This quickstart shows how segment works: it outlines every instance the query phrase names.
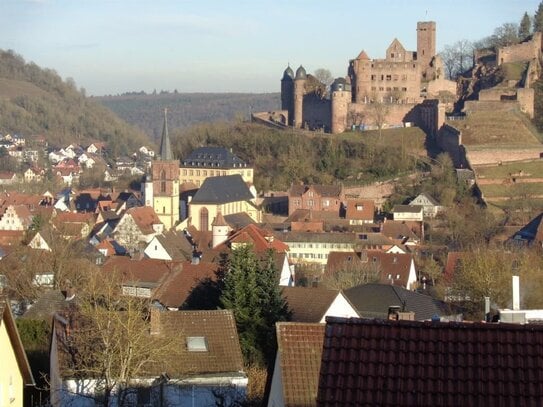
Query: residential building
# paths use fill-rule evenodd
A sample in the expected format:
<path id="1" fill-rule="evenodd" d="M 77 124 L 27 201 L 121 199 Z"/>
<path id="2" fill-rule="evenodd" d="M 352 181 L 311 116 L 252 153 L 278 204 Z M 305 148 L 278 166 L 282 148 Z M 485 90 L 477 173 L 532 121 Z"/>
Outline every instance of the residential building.
<path id="1" fill-rule="evenodd" d="M 339 215 L 341 207 L 345 199 L 345 193 L 342 185 L 318 185 L 314 184 L 310 185 L 302 185 L 296 184 L 291 186 L 288 192 L 289 209 L 288 212 L 290 216 L 296 209 L 306 209 L 318 211 L 327 211 L 335 213 Z"/>
<path id="2" fill-rule="evenodd" d="M 426 218 L 434 218 L 437 214 L 443 210 L 443 207 L 432 197 L 426 193 L 421 193 L 416 197 L 408 204 L 411 206 L 423 206 L 423 216 Z"/>
<path id="3" fill-rule="evenodd" d="M 435 406 L 439 405 L 458 406 L 541 405 L 543 401 L 541 386 L 540 367 L 543 362 L 543 350 L 539 345 L 543 339 L 543 326 L 534 325 L 446 322 L 427 322 L 362 319 L 328 317 L 326 323 L 321 360 L 316 406 L 362 405 Z"/>
<path id="4" fill-rule="evenodd" d="M 121 217 L 115 227 L 112 234 L 116 241 L 125 247 L 127 251 L 133 253 L 145 247 L 150 242 L 155 235 L 164 232 L 164 226 L 153 209 L 149 207 L 135 207 L 127 210 Z"/>
<path id="5" fill-rule="evenodd" d="M 0 300 L 0 312 L 1 316 L 0 325 L 0 359 L 2 362 L 2 367 L 0 370 L 0 405 L 8 407 L 22 407 L 29 404 L 24 402 L 24 397 L 25 389 L 35 385 L 31 370 L 12 314 L 8 303 L 4 300 Z"/>
<path id="6" fill-rule="evenodd" d="M 349 224 L 354 225 L 369 224 L 374 222 L 375 210 L 375 205 L 373 200 L 363 199 L 347 199 L 346 204 L 345 217 L 349 222 Z"/>
<path id="7" fill-rule="evenodd" d="M 0 219 L 0 230 L 17 230 L 24 231 L 28 229 L 32 223 L 32 220 L 34 216 L 30 211 L 27 206 L 23 204 L 17 205 L 8 205 L 4 213 Z"/>
<path id="8" fill-rule="evenodd" d="M 310 407 L 315 406 L 319 381 L 319 373 L 323 347 L 325 324 L 316 323 L 278 322 L 276 328 L 278 348 L 273 373 L 270 392 L 267 407 Z"/>
<path id="9" fill-rule="evenodd" d="M 412 313 L 412 319 L 417 321 L 432 320 L 438 319 L 442 321 L 462 321 L 462 314 L 443 301 L 438 300 L 428 295 L 408 290 L 398 285 L 370 283 L 356 286 L 342 291 L 345 297 L 353 307 L 359 317 L 364 318 L 391 319 L 408 319 L 407 313 Z"/>
<path id="10" fill-rule="evenodd" d="M 289 248 L 288 254 L 290 262 L 297 263 L 314 263 L 320 265 L 323 269 L 327 262 L 329 253 L 335 251 L 352 252 L 359 242 L 359 235 L 352 233 L 332 233 L 298 232 L 275 232 L 274 236 L 281 241 L 287 244 Z"/>
<path id="11" fill-rule="evenodd" d="M 395 205 L 393 208 L 393 217 L 395 221 L 418 221 L 422 222 L 424 218 L 423 206 L 419 205 Z"/>
<path id="12" fill-rule="evenodd" d="M 350 317 L 360 317 L 360 315 L 342 291 L 338 290 L 315 287 L 307 288 L 309 287 L 282 287 L 283 296 L 288 304 L 288 306 L 292 313 L 291 321 L 295 322 L 314 323 L 324 323 L 327 316 Z"/>
<path id="13" fill-rule="evenodd" d="M 244 371 L 243 362 L 235 320 L 231 310 L 163 312 L 154 307 L 151 311 L 148 334 L 150 338 L 173 338 L 181 344 L 176 350 L 160 356 L 160 360 L 154 360 L 147 363 L 144 374 L 134 380 L 132 393 L 129 402 L 141 406 L 176 405 L 202 407 L 212 405 L 220 398 L 226 406 L 245 401 L 248 378 Z M 50 369 L 51 381 L 51 403 L 52 407 L 95 405 L 95 399 L 99 397 L 98 380 L 92 377 L 78 376 L 69 373 L 69 368 L 77 367 L 78 357 L 67 357 L 69 352 L 78 353 L 70 339 L 73 335 L 77 335 L 77 314 L 67 317 L 57 314 L 54 319 L 51 346 L 51 365 Z M 113 402 L 118 391 L 115 387 L 109 403 Z"/>

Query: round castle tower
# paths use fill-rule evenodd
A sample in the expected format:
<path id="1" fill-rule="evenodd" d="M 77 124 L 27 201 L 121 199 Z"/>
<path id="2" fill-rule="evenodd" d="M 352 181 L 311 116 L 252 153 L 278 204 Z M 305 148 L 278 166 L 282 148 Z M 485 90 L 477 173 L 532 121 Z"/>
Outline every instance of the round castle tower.
<path id="1" fill-rule="evenodd" d="M 293 126 L 294 108 L 294 73 L 292 69 L 288 66 L 285 70 L 282 77 L 281 82 L 281 109 L 288 111 L 288 125 Z"/>
<path id="2" fill-rule="evenodd" d="M 331 86 L 331 133 L 333 134 L 342 133 L 347 127 L 347 119 L 349 107 L 352 100 L 351 87 L 350 82 L 344 78 L 337 78 Z"/>
<path id="3" fill-rule="evenodd" d="M 305 84 L 307 79 L 307 75 L 305 69 L 301 66 L 296 70 L 296 74 L 294 80 L 294 116 L 293 123 L 294 127 L 298 128 L 302 128 L 303 124 L 303 100 L 305 93 Z"/>

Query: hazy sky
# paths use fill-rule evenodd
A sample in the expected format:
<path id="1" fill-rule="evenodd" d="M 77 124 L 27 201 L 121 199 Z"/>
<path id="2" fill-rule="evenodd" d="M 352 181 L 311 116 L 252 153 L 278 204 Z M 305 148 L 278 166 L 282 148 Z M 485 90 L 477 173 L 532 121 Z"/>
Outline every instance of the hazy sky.
<path id="1" fill-rule="evenodd" d="M 410 50 L 416 50 L 416 21 L 437 21 L 437 49 L 461 39 L 476 40 L 492 34 L 494 28 L 506 22 L 518 23 L 526 10 L 532 16 L 541 0 L 344 0 L 278 0 L 270 1 L 248 0 L 194 0 L 0 0 L 0 48 L 14 50 L 27 60 L 57 71 L 63 78 L 71 77 L 90 94 L 97 95 L 121 93 L 127 91 L 177 90 L 181 92 L 278 92 L 283 71 L 289 62 L 294 69 L 302 63 L 309 73 L 319 68 L 329 68 L 334 76 L 346 76 L 348 60 L 357 56 L 363 48 L 371 58 L 383 57 L 388 44 L 396 37 Z"/>

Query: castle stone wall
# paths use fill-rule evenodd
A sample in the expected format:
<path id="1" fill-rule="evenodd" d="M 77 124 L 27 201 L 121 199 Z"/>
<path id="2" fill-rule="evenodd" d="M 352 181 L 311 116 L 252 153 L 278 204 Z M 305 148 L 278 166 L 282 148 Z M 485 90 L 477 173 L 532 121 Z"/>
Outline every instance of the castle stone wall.
<path id="1" fill-rule="evenodd" d="M 517 149 L 491 149 L 477 150 L 467 149 L 467 157 L 472 166 L 473 165 L 498 164 L 502 162 L 512 162 L 517 161 L 539 159 L 542 152 L 543 152 L 543 148 L 539 147 L 533 147 L 535 148 Z"/>
<path id="2" fill-rule="evenodd" d="M 331 124 L 331 101 L 327 99 L 322 99 L 314 94 L 306 94 L 303 99 L 302 127 L 311 130 L 315 130 L 324 129 L 329 131 Z"/>
<path id="3" fill-rule="evenodd" d="M 532 120 L 534 117 L 534 107 L 535 93 L 534 89 L 530 88 L 522 88 L 517 90 L 517 99 L 519 104 L 520 110 L 528 115 Z"/>
<path id="4" fill-rule="evenodd" d="M 522 43 L 500 48 L 497 50 L 497 61 L 498 65 L 505 63 L 525 61 L 529 61 L 533 59 L 539 59 L 542 47 L 542 36 L 540 32 L 535 32 L 531 40 Z"/>
<path id="5" fill-rule="evenodd" d="M 516 95 L 517 93 L 515 89 L 507 89 L 492 88 L 488 89 L 484 89 L 479 92 L 479 101 L 502 101 L 502 99 L 509 100 L 516 100 Z"/>
<path id="6" fill-rule="evenodd" d="M 519 106 L 517 101 L 501 101 L 489 100 L 487 101 L 466 101 L 464 107 L 464 112 L 469 113 L 477 111 L 510 111 L 519 110 Z"/>
<path id="7" fill-rule="evenodd" d="M 460 131 L 453 127 L 445 123 L 440 129 L 437 136 L 437 142 L 441 149 L 449 154 L 455 165 L 457 167 L 463 166 L 464 164 L 462 144 L 462 135 Z"/>
<path id="8" fill-rule="evenodd" d="M 416 105 L 414 104 L 387 104 L 388 112 L 385 122 L 384 128 L 403 126 L 405 121 L 415 121 L 406 118 Z M 357 116 L 362 118 L 361 123 L 365 126 L 373 127 L 376 126 L 375 113 L 374 105 L 373 107 L 371 103 L 352 103 L 350 106 L 350 116 Z M 348 123 L 349 125 L 353 123 Z"/>

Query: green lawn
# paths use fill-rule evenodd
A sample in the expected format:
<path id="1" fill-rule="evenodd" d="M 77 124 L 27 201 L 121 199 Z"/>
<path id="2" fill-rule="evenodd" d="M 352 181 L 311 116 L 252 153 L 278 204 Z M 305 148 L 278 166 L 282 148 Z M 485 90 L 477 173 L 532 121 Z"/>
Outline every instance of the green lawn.
<path id="1" fill-rule="evenodd" d="M 522 170 L 523 174 L 523 178 L 543 178 L 543 160 L 537 160 L 539 161 L 504 163 L 500 166 L 482 167 L 475 167 L 474 169 L 478 177 L 483 178 L 508 178 L 510 174 L 518 174 Z"/>
<path id="2" fill-rule="evenodd" d="M 512 111 L 508 112 L 478 111 L 470 114 L 465 120 L 452 123 L 452 125 L 462 132 L 462 143 L 467 146 L 480 145 L 497 146 L 501 145 L 514 146 L 534 145 L 541 144 L 534 132 L 532 127 L 527 120 L 521 113 Z"/>
<path id="3" fill-rule="evenodd" d="M 333 136 L 348 141 L 362 141 L 366 143 L 381 143 L 384 145 L 392 146 L 396 145 L 399 147 L 403 142 L 406 149 L 412 151 L 420 151 L 425 149 L 425 141 L 426 135 L 419 127 L 409 127 L 407 128 L 399 128 L 383 129 L 380 139 L 378 130 L 358 131 L 348 131 L 338 135 Z"/>
<path id="4" fill-rule="evenodd" d="M 529 198 L 536 196 L 543 195 L 543 183 L 525 183 L 521 184 L 513 184 L 483 185 L 479 186 L 485 198 L 502 197 L 525 198 L 531 199 Z"/>

